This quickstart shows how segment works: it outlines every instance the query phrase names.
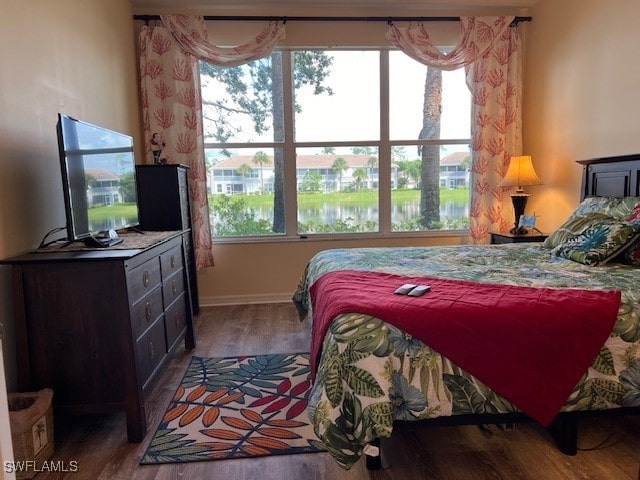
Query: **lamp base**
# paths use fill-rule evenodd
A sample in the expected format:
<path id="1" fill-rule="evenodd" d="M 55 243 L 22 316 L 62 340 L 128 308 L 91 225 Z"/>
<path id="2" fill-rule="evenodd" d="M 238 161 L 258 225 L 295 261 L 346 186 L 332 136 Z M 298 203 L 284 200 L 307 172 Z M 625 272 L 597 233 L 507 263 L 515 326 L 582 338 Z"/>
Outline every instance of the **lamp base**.
<path id="1" fill-rule="evenodd" d="M 509 230 L 510 233 L 516 235 L 524 235 L 530 232 L 525 228 L 523 227 L 515 227 Z"/>
<path id="2" fill-rule="evenodd" d="M 524 216 L 526 204 L 529 196 L 521 191 L 517 191 L 516 193 L 511 195 L 512 202 L 514 210 L 515 218 L 514 228 L 510 229 L 510 233 L 515 234 L 524 234 L 528 233 L 527 229 L 521 226 L 520 225 L 520 219 L 523 214 Z"/>

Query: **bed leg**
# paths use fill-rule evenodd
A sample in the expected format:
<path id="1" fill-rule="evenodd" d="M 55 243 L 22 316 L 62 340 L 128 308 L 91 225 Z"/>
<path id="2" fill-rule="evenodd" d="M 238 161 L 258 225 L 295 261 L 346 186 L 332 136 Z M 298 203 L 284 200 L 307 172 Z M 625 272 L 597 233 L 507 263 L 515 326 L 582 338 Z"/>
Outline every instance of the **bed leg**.
<path id="1" fill-rule="evenodd" d="M 365 446 L 364 451 L 366 458 L 366 468 L 369 470 L 377 470 L 382 468 L 380 449 L 380 438 L 376 437 L 369 443 Z"/>
<path id="2" fill-rule="evenodd" d="M 577 443 L 578 417 L 574 415 L 568 416 L 558 415 L 549 427 L 550 432 L 559 449 L 563 454 L 573 456 L 577 454 Z"/>

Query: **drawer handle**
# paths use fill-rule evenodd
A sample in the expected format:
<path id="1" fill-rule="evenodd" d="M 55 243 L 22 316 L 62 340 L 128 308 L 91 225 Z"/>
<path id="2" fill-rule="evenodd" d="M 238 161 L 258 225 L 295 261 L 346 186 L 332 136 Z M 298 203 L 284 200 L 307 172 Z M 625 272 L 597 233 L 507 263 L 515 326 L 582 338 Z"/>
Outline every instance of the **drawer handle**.
<path id="1" fill-rule="evenodd" d="M 150 281 L 150 275 L 148 270 L 144 270 L 143 275 L 143 283 L 144 287 L 147 287 L 149 285 Z"/>
<path id="2" fill-rule="evenodd" d="M 176 265 L 175 255 L 171 255 L 170 260 L 170 265 L 172 269 L 174 269 Z"/>
<path id="3" fill-rule="evenodd" d="M 175 278 L 172 282 L 172 294 L 175 296 L 177 292 L 177 288 L 176 281 Z"/>
<path id="4" fill-rule="evenodd" d="M 151 307 L 150 302 L 147 302 L 145 306 L 145 317 L 148 323 L 150 321 L 151 317 Z"/>
<path id="5" fill-rule="evenodd" d="M 149 342 L 148 350 L 148 354 L 150 359 L 153 359 L 155 355 L 155 351 L 154 346 L 152 341 Z"/>

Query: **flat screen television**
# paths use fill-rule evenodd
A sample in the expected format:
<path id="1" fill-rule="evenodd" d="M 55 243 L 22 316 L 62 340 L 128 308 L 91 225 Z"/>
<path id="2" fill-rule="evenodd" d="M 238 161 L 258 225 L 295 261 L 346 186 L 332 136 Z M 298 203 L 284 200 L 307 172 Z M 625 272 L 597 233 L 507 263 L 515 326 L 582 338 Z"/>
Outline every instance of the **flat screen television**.
<path id="1" fill-rule="evenodd" d="M 113 245 L 122 241 L 117 232 L 126 228 L 137 227 L 139 223 L 135 174 L 135 164 L 132 137 L 76 119 L 64 114 L 58 114 L 57 132 L 64 196 L 67 236 L 69 241 L 83 241 L 90 246 L 105 247 Z"/>

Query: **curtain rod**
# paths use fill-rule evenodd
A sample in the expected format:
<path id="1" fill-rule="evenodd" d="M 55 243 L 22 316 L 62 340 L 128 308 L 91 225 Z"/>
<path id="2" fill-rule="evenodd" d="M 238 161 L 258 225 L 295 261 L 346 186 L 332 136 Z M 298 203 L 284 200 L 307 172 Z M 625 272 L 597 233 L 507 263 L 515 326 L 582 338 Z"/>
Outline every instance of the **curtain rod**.
<path id="1" fill-rule="evenodd" d="M 415 17 L 369 16 L 371 17 L 343 16 L 330 17 L 326 16 L 209 16 L 205 15 L 203 19 L 214 21 L 281 21 L 285 23 L 289 21 L 301 21 L 299 22 L 315 21 L 320 22 L 324 21 L 331 22 L 385 22 L 389 23 L 396 22 L 451 22 L 460 21 L 460 17 L 454 16 L 421 16 Z M 160 15 L 133 15 L 134 20 L 142 20 L 146 22 L 160 19 Z M 532 16 L 516 16 L 510 25 L 516 25 L 521 22 L 531 22 Z"/>

